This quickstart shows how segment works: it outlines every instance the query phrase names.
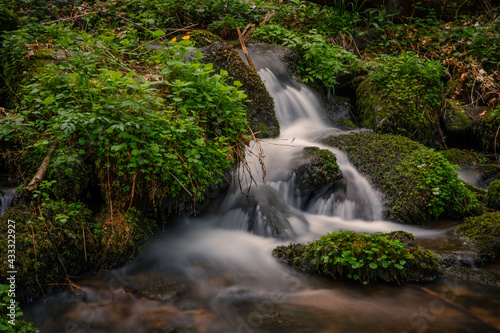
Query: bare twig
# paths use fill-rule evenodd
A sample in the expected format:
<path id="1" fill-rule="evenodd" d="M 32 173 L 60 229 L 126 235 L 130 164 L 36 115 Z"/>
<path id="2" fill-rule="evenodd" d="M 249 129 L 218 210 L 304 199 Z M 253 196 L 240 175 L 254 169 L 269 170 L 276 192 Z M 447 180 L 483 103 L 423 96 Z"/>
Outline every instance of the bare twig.
<path id="1" fill-rule="evenodd" d="M 35 175 L 29 184 L 28 183 L 27 190 L 30 192 L 36 189 L 45 176 L 50 159 L 52 154 L 56 147 L 55 143 L 50 146 L 50 147 L 43 161 Z"/>
<path id="2" fill-rule="evenodd" d="M 239 38 L 242 48 L 247 60 L 249 64 L 253 69 L 257 74 L 257 71 L 254 66 L 249 55 L 244 41 L 240 30 L 238 26 L 237 29 L 237 30 Z"/>

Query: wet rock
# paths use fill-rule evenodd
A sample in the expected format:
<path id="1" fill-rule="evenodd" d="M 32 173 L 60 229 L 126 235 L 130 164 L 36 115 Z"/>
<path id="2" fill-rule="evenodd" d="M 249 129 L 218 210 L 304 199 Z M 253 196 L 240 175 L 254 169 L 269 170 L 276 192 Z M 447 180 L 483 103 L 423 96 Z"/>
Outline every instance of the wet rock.
<path id="1" fill-rule="evenodd" d="M 279 136 L 279 123 L 276 117 L 274 107 L 274 103 L 259 75 L 243 61 L 237 52 L 229 45 L 224 43 L 216 42 L 206 47 L 203 52 L 205 56 L 202 60 L 208 63 L 213 63 L 214 69 L 227 71 L 230 76 L 242 83 L 242 88 L 248 96 L 246 104 L 247 118 L 250 124 L 250 128 L 255 132 L 260 132 L 256 136 L 268 138 Z"/>
<path id="2" fill-rule="evenodd" d="M 262 186 L 260 185 L 252 189 L 248 197 L 243 195 L 236 196 L 228 211 L 224 216 L 220 224 L 224 228 L 245 230 L 256 235 L 281 239 L 290 239 L 295 237 L 308 229 L 308 222 L 300 212 L 295 210 L 285 203 L 278 192 L 269 186 Z"/>
<path id="3" fill-rule="evenodd" d="M 343 150 L 357 169 L 369 179 L 370 183 L 384 194 L 385 198 L 384 206 L 386 217 L 392 221 L 421 224 L 425 221 L 440 218 L 462 218 L 472 215 L 477 215 L 482 212 L 478 200 L 458 177 L 453 166 L 439 153 L 407 138 L 400 136 L 369 133 L 355 133 L 328 137 L 322 142 Z"/>
<path id="4" fill-rule="evenodd" d="M 498 210 L 500 209 L 500 179 L 497 179 L 490 183 L 488 187 L 487 192 L 485 196 L 483 201 L 486 206 L 493 209 Z"/>
<path id="5" fill-rule="evenodd" d="M 461 267 L 474 267 L 478 259 L 478 254 L 473 251 L 449 251 L 451 252 L 439 253 L 435 254 L 437 258 L 443 261 L 443 266 L 447 268 L 452 266 Z"/>
<path id="6" fill-rule="evenodd" d="M 135 295 L 144 297 L 151 300 L 162 301 L 160 302 L 172 301 L 189 292 L 189 284 L 180 277 L 173 277 L 158 273 L 150 273 L 136 276 L 127 282 L 125 287 Z"/>
<path id="7" fill-rule="evenodd" d="M 373 235 L 367 234 L 360 234 L 350 231 L 337 231 L 323 236 L 318 240 L 305 245 L 293 243 L 287 246 L 279 246 L 273 250 L 273 255 L 283 261 L 306 272 L 324 274 L 334 279 L 351 279 L 360 281 L 364 284 L 375 281 L 399 282 L 435 280 L 440 274 L 440 267 L 441 261 L 437 258 L 430 251 L 424 250 L 416 246 L 408 246 L 401 239 L 411 242 L 413 238 L 411 234 L 401 231 L 388 234 L 377 233 Z"/>
<path id="8" fill-rule="evenodd" d="M 453 266 L 443 271 L 444 276 L 465 280 L 488 285 L 500 287 L 500 275 L 489 272 L 486 271 L 463 266 Z"/>
<path id="9" fill-rule="evenodd" d="M 343 175 L 338 166 L 336 156 L 330 151 L 326 149 L 320 149 L 316 147 L 304 147 L 302 162 L 292 171 L 296 174 L 296 186 L 301 196 L 307 199 L 311 197 L 312 195 L 317 194 L 326 186 L 330 185 L 342 179 Z"/>
<path id="10" fill-rule="evenodd" d="M 500 258 L 500 212 L 498 212 L 486 213 L 480 216 L 467 218 L 463 224 L 454 229 L 454 232 L 468 240 L 478 254 L 477 264 L 483 264 L 494 260 Z"/>

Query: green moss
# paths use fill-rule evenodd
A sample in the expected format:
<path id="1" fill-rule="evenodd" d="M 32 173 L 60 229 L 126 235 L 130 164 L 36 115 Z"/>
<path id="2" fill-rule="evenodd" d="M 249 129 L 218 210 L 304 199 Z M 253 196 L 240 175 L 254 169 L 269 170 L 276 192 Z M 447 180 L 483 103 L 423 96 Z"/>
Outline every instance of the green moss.
<path id="1" fill-rule="evenodd" d="M 350 231 L 337 231 L 323 236 L 318 240 L 307 245 L 293 244 L 278 247 L 273 250 L 274 256 L 286 262 L 309 272 L 316 272 L 328 275 L 334 279 L 347 278 L 361 281 L 365 284 L 372 281 L 400 282 L 430 280 L 435 279 L 439 274 L 439 260 L 429 251 L 425 251 L 420 248 L 412 246 L 408 247 L 396 237 L 399 233 L 402 239 L 414 240 L 413 235 L 401 232 L 384 235 L 380 233 L 372 234 L 360 234 Z"/>
<path id="2" fill-rule="evenodd" d="M 326 185 L 330 184 L 342 179 L 343 175 L 338 166 L 336 156 L 330 151 L 326 149 L 321 149 L 317 147 L 304 147 L 304 162 L 294 169 L 294 171 L 298 177 L 298 189 L 303 196 L 307 196 Z"/>
<path id="3" fill-rule="evenodd" d="M 453 149 L 442 150 L 438 151 L 452 164 L 455 164 L 461 166 L 475 166 L 480 164 L 484 164 L 488 162 L 488 160 L 485 156 L 480 154 L 477 152 L 471 150 L 452 148 Z"/>
<path id="4" fill-rule="evenodd" d="M 336 119 L 335 125 L 336 125 L 342 128 L 342 129 L 349 130 L 358 128 L 359 127 L 350 120 L 344 117 L 342 117 L 337 120 Z"/>
<path id="5" fill-rule="evenodd" d="M 468 267 L 460 266 L 454 266 L 449 268 L 444 271 L 444 275 L 455 277 L 465 280 L 489 285 L 496 286 L 500 285 L 500 276 L 496 274 L 489 272 Z"/>
<path id="6" fill-rule="evenodd" d="M 144 217 L 142 213 L 135 209 L 135 207 L 132 207 L 127 211 L 114 210 L 112 215 L 108 207 L 104 209 L 97 215 L 96 219 L 102 227 L 100 241 L 100 245 L 102 249 L 99 263 L 99 267 L 112 268 L 125 263 L 135 257 L 150 238 L 154 229 L 156 229 L 156 221 Z M 113 220 L 110 219 L 113 215 Z"/>
<path id="7" fill-rule="evenodd" d="M 456 233 L 471 240 L 473 244 L 477 249 L 479 256 L 479 263 L 485 263 L 500 258 L 500 212 L 493 212 L 491 213 L 486 213 L 480 216 L 467 218 L 463 224 L 454 229 Z"/>
<path id="8" fill-rule="evenodd" d="M 222 40 L 220 37 L 208 31 L 204 30 L 197 30 L 190 33 L 190 40 L 194 41 L 196 47 L 203 47 L 211 44 L 215 42 L 221 42 Z"/>
<path id="9" fill-rule="evenodd" d="M 368 63 L 369 74 L 361 82 L 356 89 L 358 112 L 359 118 L 363 125 L 380 133 L 404 135 L 425 144 L 434 146 L 439 139 L 439 120 L 441 116 L 441 104 L 443 85 L 440 78 L 446 72 L 441 64 L 435 61 L 424 60 L 413 53 L 409 52 L 396 57 L 391 57 L 384 55 L 380 55 L 377 61 Z"/>
<path id="10" fill-rule="evenodd" d="M 21 302 L 41 294 L 49 284 L 66 284 L 68 276 L 75 276 L 94 266 L 98 257 L 98 242 L 94 234 L 96 227 L 91 222 L 91 212 L 83 203 L 68 203 L 64 201 L 55 201 L 53 202 L 45 202 L 40 205 L 22 205 L 10 208 L 0 219 L 1 233 L 6 236 L 9 232 L 9 225 L 14 225 L 11 221 L 15 221 L 16 255 L 14 266 L 17 271 L 16 282 L 18 289 L 16 295 Z M 1 270 L 1 277 L 4 282 L 11 263 L 7 259 L 8 237 L 3 237 L 0 241 L 0 253 L 2 253 Z"/>
<path id="11" fill-rule="evenodd" d="M 488 207 L 493 209 L 498 210 L 500 209 L 500 179 L 497 179 L 490 183 L 488 187 L 487 192 L 484 198 L 484 204 Z"/>
<path id="12" fill-rule="evenodd" d="M 248 96 L 246 104 L 247 118 L 251 128 L 255 132 L 260 132 L 256 137 L 275 137 L 279 135 L 279 124 L 274 109 L 274 103 L 263 83 L 259 75 L 248 66 L 231 46 L 223 43 L 215 43 L 208 47 L 204 61 L 209 63 L 213 63 L 215 69 L 227 71 L 230 76 L 242 83 L 242 87 Z"/>
<path id="13" fill-rule="evenodd" d="M 480 207 L 477 200 L 458 177 L 454 167 L 439 153 L 409 139 L 400 136 L 365 133 L 357 133 L 352 135 L 332 136 L 323 141 L 327 144 L 337 147 L 347 153 L 353 164 L 370 179 L 373 184 L 385 194 L 385 200 L 386 214 L 391 220 L 406 223 L 421 223 L 426 220 L 445 217 L 460 218 L 480 213 Z"/>

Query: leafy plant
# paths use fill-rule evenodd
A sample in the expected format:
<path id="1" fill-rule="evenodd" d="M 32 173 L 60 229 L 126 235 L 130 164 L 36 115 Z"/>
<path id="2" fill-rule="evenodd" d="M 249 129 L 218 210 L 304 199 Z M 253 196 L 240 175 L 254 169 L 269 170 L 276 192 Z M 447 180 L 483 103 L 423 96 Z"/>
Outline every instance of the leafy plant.
<path id="1" fill-rule="evenodd" d="M 277 25 L 267 25 L 256 30 L 253 35 L 256 38 L 273 43 L 279 43 L 286 46 L 297 48 L 300 52 L 302 59 L 298 66 L 298 73 L 301 79 L 305 82 L 320 82 L 329 87 L 337 83 L 337 75 L 349 73 L 358 62 L 357 57 L 352 53 L 345 50 L 341 46 L 329 44 L 324 37 L 315 30 L 312 30 L 307 34 L 296 33 Z"/>
<path id="2" fill-rule="evenodd" d="M 442 79 L 446 72 L 445 68 L 437 61 L 422 59 L 412 52 L 405 52 L 396 57 L 385 55 L 379 55 L 377 61 L 367 62 L 366 67 L 370 70 L 367 80 L 358 87 L 358 101 L 360 117 L 364 124 L 383 133 L 399 134 L 404 136 L 413 137 L 422 142 L 428 142 L 439 125 L 441 114 L 442 95 L 444 90 L 444 85 Z"/>
<path id="3" fill-rule="evenodd" d="M 114 56 L 137 48 L 133 33 L 128 34 L 103 31 L 100 35 L 78 34 L 60 24 L 49 28 L 58 32 L 59 39 L 53 41 L 53 58 L 23 91 L 22 109 L 0 120 L 3 140 L 12 140 L 28 148 L 33 147 L 39 142 L 54 144 L 60 148 L 75 147 L 80 156 L 91 157 L 100 168 L 102 182 L 113 186 L 112 197 L 119 198 L 134 193 L 135 188 L 149 188 L 152 196 L 176 198 L 187 191 L 195 197 L 201 196 L 206 185 L 214 182 L 215 177 L 232 167 L 237 157 L 236 153 L 244 147 L 240 142 L 247 125 L 242 105 L 246 95 L 238 89 L 241 84 L 229 85 L 227 73 L 213 74 L 212 64 L 200 64 L 201 53 L 193 48 L 187 37 L 180 42 L 172 42 L 155 52 L 149 52 L 147 57 L 131 57 L 130 61 L 118 62 Z M 137 72 L 136 68 L 155 78 L 160 85 L 154 90 L 150 82 Z M 59 155 L 58 163 L 64 163 L 64 156 Z M 162 33 L 154 33 L 155 38 L 161 37 Z M 65 158 L 73 159 L 74 155 L 70 154 Z"/>
<path id="4" fill-rule="evenodd" d="M 307 245 L 293 244 L 286 246 L 281 246 L 273 250 L 273 254 L 284 259 L 294 265 L 310 271 L 316 271 L 330 276 L 334 278 L 347 278 L 361 281 L 364 285 L 376 280 L 393 281 L 425 280 L 435 278 L 438 274 L 438 261 L 431 252 L 414 247 L 408 248 L 396 236 L 401 233 L 403 237 L 414 239 L 412 235 L 403 232 L 396 232 L 385 235 L 381 233 L 369 234 L 360 234 L 347 230 L 345 231 L 334 231 Z"/>
<path id="5" fill-rule="evenodd" d="M 9 292 L 10 286 L 1 284 L 0 287 L 0 308 L 2 309 L 0 312 L 0 331 L 8 333 L 39 333 L 38 329 L 34 328 L 33 323 L 27 322 L 23 319 L 23 312 L 19 306 L 19 302 L 11 303 L 11 299 L 14 299 L 9 296 Z M 8 314 L 12 314 L 15 316 L 12 322 Z M 14 306 L 13 311 L 10 311 L 9 307 Z"/>

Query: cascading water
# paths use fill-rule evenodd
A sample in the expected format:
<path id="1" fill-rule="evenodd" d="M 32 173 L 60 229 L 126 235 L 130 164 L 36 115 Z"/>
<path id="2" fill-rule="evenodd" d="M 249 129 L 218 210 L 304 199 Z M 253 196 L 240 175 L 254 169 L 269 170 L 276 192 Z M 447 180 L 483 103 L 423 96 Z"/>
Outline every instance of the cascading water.
<path id="1" fill-rule="evenodd" d="M 2 216 L 11 205 L 13 202 L 16 196 L 16 192 L 17 190 L 15 186 L 14 188 L 11 181 L 10 183 L 8 176 L 1 176 L 0 174 L 0 216 Z"/>
<path id="2" fill-rule="evenodd" d="M 416 285 L 397 286 L 381 285 L 367 286 L 339 281 L 332 281 L 297 271 L 276 261 L 271 254 L 273 248 L 290 240 L 305 243 L 333 230 L 346 229 L 364 232 L 385 232 L 404 229 L 423 239 L 443 237 L 446 231 L 401 225 L 382 220 L 381 198 L 352 166 L 342 152 L 319 144 L 317 138 L 341 132 L 325 125 L 321 111 L 321 104 L 312 90 L 296 82 L 288 73 L 284 64 L 270 52 L 250 55 L 274 100 L 282 131 L 279 138 L 261 141 L 265 152 L 266 180 L 262 182 L 259 158 L 248 156 L 257 184 L 250 188 L 250 198 L 244 197 L 236 186 L 225 196 L 216 211 L 201 217 L 182 217 L 182 222 L 162 235 L 157 235 L 132 263 L 121 269 L 79 282 L 79 289 L 76 296 L 66 293 L 50 295 L 27 310 L 27 317 L 45 332 L 235 332 L 239 333 L 296 332 L 413 332 L 472 331 L 495 332 L 500 328 L 500 292 L 493 290 L 470 289 L 462 282 L 444 279 L 423 288 Z M 316 146 L 334 151 L 344 176 L 341 186 L 306 201 L 296 190 L 297 175 L 292 172 L 306 146 Z M 446 295 L 445 303 L 439 295 Z"/>

